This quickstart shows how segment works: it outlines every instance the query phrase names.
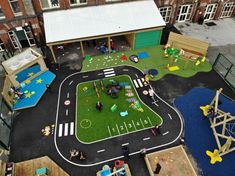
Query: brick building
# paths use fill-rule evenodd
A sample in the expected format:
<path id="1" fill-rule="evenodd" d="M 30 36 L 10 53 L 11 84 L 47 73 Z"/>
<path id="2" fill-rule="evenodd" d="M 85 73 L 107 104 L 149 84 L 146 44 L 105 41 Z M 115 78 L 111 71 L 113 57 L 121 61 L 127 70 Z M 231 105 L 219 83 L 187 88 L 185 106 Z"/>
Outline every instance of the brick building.
<path id="1" fill-rule="evenodd" d="M 129 1 L 127 0 L 0 0 L 0 52 L 6 48 L 9 50 L 14 50 L 25 47 L 34 46 L 43 34 L 43 18 L 42 16 L 44 11 L 57 10 L 88 6 L 96 5 L 100 5 L 110 3 L 115 3 Z M 206 21 L 228 17 L 235 17 L 235 11 L 234 9 L 235 5 L 235 0 L 154 0 L 159 9 L 166 23 L 172 23 L 190 21 L 197 22 L 204 17 L 204 21 Z"/>
<path id="2" fill-rule="evenodd" d="M 4 49 L 8 49 L 8 51 L 14 52 L 15 50 L 32 46 L 36 45 L 40 35 L 42 35 L 42 31 L 36 14 L 31 0 L 1 0 L 0 3 L 0 51 L 4 51 Z"/>

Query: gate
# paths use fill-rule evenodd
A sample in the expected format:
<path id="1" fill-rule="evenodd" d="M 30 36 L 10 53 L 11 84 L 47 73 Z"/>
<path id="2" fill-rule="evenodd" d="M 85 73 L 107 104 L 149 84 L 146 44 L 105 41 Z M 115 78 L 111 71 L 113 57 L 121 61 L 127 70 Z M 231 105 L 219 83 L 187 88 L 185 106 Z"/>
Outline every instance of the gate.
<path id="1" fill-rule="evenodd" d="M 223 54 L 219 53 L 213 65 L 214 70 L 225 80 L 228 85 L 229 83 L 229 87 L 230 85 L 234 91 L 235 87 L 235 67 L 233 63 L 225 56 Z"/>

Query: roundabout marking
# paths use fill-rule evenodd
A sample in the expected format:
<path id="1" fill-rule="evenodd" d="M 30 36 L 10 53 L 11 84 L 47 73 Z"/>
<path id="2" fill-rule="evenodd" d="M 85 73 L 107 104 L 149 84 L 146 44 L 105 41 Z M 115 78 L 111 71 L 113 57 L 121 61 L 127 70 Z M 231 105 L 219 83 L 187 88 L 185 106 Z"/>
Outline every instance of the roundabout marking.
<path id="1" fill-rule="evenodd" d="M 84 119 L 80 122 L 80 126 L 85 129 L 90 128 L 92 123 L 91 122 L 89 119 Z"/>

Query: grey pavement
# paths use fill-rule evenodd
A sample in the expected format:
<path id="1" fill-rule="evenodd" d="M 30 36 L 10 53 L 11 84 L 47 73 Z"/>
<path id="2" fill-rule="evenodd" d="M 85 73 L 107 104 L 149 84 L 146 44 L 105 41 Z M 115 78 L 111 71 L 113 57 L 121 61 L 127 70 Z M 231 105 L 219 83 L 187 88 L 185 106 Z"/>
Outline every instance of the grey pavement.
<path id="1" fill-rule="evenodd" d="M 175 26 L 183 35 L 187 35 L 201 40 L 209 42 L 209 46 L 208 53 L 207 57 L 212 64 L 219 53 L 219 52 L 223 54 L 227 57 L 234 63 L 235 63 L 235 18 L 227 18 L 223 19 L 210 21 L 215 23 L 217 25 L 211 26 L 207 26 L 204 22 L 203 26 L 196 23 L 187 22 L 183 23 L 176 23 Z"/>

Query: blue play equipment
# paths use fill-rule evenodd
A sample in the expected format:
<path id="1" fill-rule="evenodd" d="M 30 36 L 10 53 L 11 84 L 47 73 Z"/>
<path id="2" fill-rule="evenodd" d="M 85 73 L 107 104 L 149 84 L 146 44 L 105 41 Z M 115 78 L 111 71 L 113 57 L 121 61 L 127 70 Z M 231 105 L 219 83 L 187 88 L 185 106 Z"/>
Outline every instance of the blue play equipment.
<path id="1" fill-rule="evenodd" d="M 149 57 L 148 53 L 146 52 L 142 52 L 138 53 L 138 58 L 141 59 L 145 59 Z"/>
<path id="2" fill-rule="evenodd" d="M 40 67 L 39 65 L 36 65 L 29 67 L 26 69 L 22 71 L 17 74 L 16 75 L 16 80 L 20 83 L 26 80 L 32 76 L 36 74 L 41 71 Z"/>
<path id="3" fill-rule="evenodd" d="M 123 112 L 120 112 L 120 116 L 124 117 L 128 115 L 128 111 L 127 110 Z"/>
<path id="4" fill-rule="evenodd" d="M 187 93 L 183 96 L 177 97 L 174 103 L 178 110 L 180 111 L 184 118 L 185 126 L 185 143 L 190 152 L 196 160 L 199 167 L 202 171 L 201 175 L 209 176 L 212 175 L 226 176 L 230 176 L 234 175 L 235 171 L 234 162 L 235 164 L 235 151 L 223 156 L 223 161 L 214 165 L 210 165 L 210 158 L 205 154 L 206 150 L 213 151 L 217 146 L 213 133 L 212 129 L 211 129 L 209 120 L 201 120 L 205 118 L 203 114 L 199 108 L 201 105 L 205 105 L 210 104 L 211 100 L 215 97 L 215 91 L 210 89 L 202 88 L 194 88 Z M 234 117 L 235 113 L 235 102 L 227 98 L 220 94 L 219 99 L 221 102 L 219 109 L 225 112 L 230 112 Z M 230 129 L 230 134 L 235 133 L 235 128 L 233 123 L 233 129 L 231 125 L 227 127 L 226 134 Z"/>

